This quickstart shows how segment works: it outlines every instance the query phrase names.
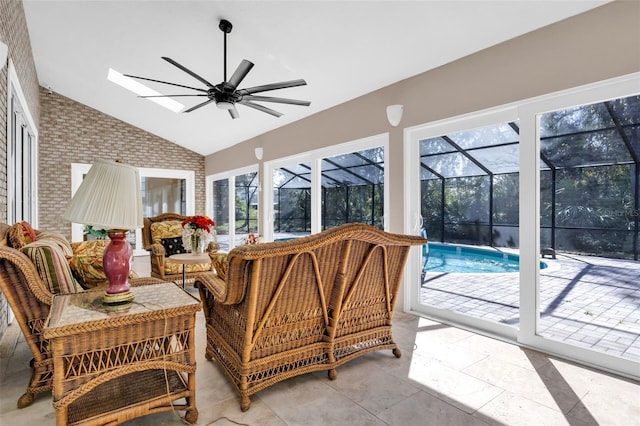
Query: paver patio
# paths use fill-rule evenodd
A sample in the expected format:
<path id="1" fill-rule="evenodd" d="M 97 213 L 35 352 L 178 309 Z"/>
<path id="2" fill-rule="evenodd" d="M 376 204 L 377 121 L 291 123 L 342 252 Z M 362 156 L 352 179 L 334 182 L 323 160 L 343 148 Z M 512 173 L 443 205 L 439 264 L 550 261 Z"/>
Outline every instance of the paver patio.
<path id="1" fill-rule="evenodd" d="M 557 259 L 544 259 L 549 267 L 541 270 L 540 283 L 540 308 L 539 335 L 581 347 L 590 348 L 635 361 L 640 361 L 640 263 L 636 262 L 596 257 L 558 254 Z M 427 272 L 424 278 L 421 294 L 421 303 L 515 326 L 519 325 L 519 273 L 472 274 Z"/>

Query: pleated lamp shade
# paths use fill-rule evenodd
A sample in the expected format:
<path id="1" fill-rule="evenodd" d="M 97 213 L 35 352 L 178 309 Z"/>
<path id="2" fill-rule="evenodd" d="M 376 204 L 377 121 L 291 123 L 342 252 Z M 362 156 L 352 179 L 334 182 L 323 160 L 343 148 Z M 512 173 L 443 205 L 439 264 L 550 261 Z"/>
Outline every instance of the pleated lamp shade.
<path id="1" fill-rule="evenodd" d="M 96 160 L 83 180 L 81 185 L 68 205 L 62 217 L 72 222 L 86 225 L 90 225 L 107 230 L 112 229 L 129 230 L 143 227 L 142 203 L 140 187 L 139 169 L 129 165 L 113 161 Z"/>

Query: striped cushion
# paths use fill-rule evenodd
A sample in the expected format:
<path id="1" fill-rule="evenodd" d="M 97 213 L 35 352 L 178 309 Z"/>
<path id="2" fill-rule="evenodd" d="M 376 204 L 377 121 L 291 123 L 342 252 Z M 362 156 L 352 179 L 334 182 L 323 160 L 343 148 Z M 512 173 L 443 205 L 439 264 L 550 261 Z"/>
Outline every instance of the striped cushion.
<path id="1" fill-rule="evenodd" d="M 65 255 L 60 248 L 57 243 L 49 241 L 35 241 L 23 247 L 22 252 L 28 256 L 35 265 L 39 275 L 49 289 L 50 292 L 55 294 L 74 293 L 82 291 L 82 288 L 78 285 L 73 276 Z"/>
<path id="2" fill-rule="evenodd" d="M 56 243 L 62 251 L 65 256 L 69 257 L 73 256 L 73 253 L 71 245 L 66 238 L 62 235 L 58 233 L 52 232 L 42 232 L 36 236 L 36 241 L 46 241 Z"/>

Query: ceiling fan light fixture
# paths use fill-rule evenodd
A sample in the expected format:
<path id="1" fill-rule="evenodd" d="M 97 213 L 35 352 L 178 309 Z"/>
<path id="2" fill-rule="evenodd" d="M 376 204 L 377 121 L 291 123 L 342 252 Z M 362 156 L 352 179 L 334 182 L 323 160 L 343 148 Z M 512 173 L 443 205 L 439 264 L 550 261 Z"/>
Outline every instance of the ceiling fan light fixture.
<path id="1" fill-rule="evenodd" d="M 220 101 L 216 103 L 216 106 L 220 109 L 226 110 L 230 110 L 234 108 L 234 104 L 232 102 L 226 101 Z"/>

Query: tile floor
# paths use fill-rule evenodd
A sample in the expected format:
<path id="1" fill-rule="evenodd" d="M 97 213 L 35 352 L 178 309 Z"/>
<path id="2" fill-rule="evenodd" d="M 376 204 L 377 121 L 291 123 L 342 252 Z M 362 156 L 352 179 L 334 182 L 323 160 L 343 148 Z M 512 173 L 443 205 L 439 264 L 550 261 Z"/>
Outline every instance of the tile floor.
<path id="1" fill-rule="evenodd" d="M 324 373 L 313 373 L 291 379 L 254 394 L 250 410 L 242 413 L 234 392 L 215 363 L 204 359 L 204 322 L 202 314 L 198 314 L 196 333 L 197 349 L 197 404 L 200 415 L 197 425 L 403 425 L 612 425 L 631 426 L 640 424 L 640 383 L 620 378 L 446 325 L 398 312 L 394 319 L 394 338 L 402 350 L 403 356 L 398 360 L 388 350 L 369 354 L 338 368 L 338 378 L 331 382 Z M 12 325 L 0 343 L 0 425 L 54 425 L 54 417 L 50 394 L 39 395 L 33 405 L 19 411 L 15 402 L 24 391 L 29 374 L 28 363 L 30 355 L 18 329 Z M 179 425 L 183 422 L 174 413 L 160 413 L 129 421 L 128 425 Z"/>

